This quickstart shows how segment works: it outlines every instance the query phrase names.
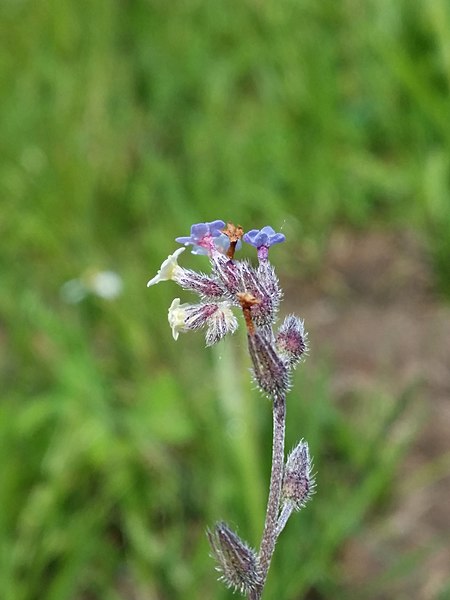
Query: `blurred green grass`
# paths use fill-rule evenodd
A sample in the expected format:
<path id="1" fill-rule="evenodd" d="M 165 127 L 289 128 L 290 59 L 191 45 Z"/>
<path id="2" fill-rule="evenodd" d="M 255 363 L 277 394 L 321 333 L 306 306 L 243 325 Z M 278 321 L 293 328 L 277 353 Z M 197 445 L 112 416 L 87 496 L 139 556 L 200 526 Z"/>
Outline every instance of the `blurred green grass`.
<path id="1" fill-rule="evenodd" d="M 285 232 L 289 240 L 274 257 L 281 276 L 319 268 L 322 249 L 333 226 L 414 228 L 428 245 L 442 294 L 450 293 L 450 210 L 449 206 L 450 130 L 450 8 L 446 0 L 341 2 L 304 0 L 280 2 L 99 0 L 95 2 L 4 0 L 0 6 L 0 257 L 2 289 L 0 296 L 1 385 L 0 424 L 0 573 L 5 600 L 229 597 L 217 585 L 203 530 L 220 517 L 239 524 L 242 535 L 255 545 L 262 525 L 269 462 L 270 418 L 267 404 L 251 391 L 241 366 L 244 343 L 237 337 L 214 353 L 203 350 L 200 336 L 185 337 L 175 346 L 164 316 L 175 291 L 172 283 L 147 291 L 144 284 L 192 223 L 217 218 L 232 219 L 249 228 L 269 223 Z M 281 539 L 266 597 L 295 599 L 311 590 L 323 598 L 345 597 L 335 554 L 386 492 L 405 442 L 379 447 L 380 437 L 389 431 L 388 406 L 354 424 L 334 408 L 328 385 L 328 365 L 310 373 L 306 362 L 290 401 L 290 444 L 303 435 L 310 441 L 319 474 L 319 493 L 306 512 L 292 521 Z M 112 303 L 93 296 L 74 306 L 62 301 L 61 285 L 89 270 L 113 268 L 124 280 L 124 293 Z M 220 382 L 236 379 L 236 390 L 226 395 Z"/>

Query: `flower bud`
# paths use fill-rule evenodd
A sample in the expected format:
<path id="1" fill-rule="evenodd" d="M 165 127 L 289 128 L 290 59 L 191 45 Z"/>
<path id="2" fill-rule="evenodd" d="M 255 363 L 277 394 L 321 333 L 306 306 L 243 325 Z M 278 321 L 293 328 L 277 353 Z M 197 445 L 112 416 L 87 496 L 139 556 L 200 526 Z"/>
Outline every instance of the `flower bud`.
<path id="1" fill-rule="evenodd" d="M 205 299 L 217 300 L 223 298 L 226 292 L 225 288 L 212 278 L 202 273 L 198 273 L 189 269 L 180 268 L 173 277 L 173 280 L 180 285 L 183 289 L 195 292 L 200 296 Z"/>
<path id="2" fill-rule="evenodd" d="M 308 349 L 307 339 L 307 335 L 304 330 L 304 322 L 294 315 L 288 315 L 285 319 L 278 331 L 275 342 L 277 350 L 282 358 L 290 368 L 296 366 Z"/>
<path id="3" fill-rule="evenodd" d="M 268 326 L 272 325 L 276 317 L 280 299 L 279 289 L 276 287 L 277 283 L 274 279 L 272 283 L 275 288 L 271 287 L 271 293 L 266 288 L 264 279 L 260 275 L 259 271 L 255 270 L 247 261 L 241 261 L 239 265 L 240 271 L 240 276 L 241 284 L 245 293 L 249 293 L 259 301 L 251 307 L 251 311 L 252 319 L 258 327 Z"/>
<path id="4" fill-rule="evenodd" d="M 290 454 L 286 462 L 282 487 L 282 497 L 281 510 L 277 521 L 276 538 L 280 535 L 294 510 L 299 510 L 304 507 L 307 502 L 311 497 L 315 490 L 315 482 L 314 477 L 311 472 L 312 468 L 312 462 L 309 453 L 308 444 L 302 439 Z"/>
<path id="5" fill-rule="evenodd" d="M 220 285 L 223 286 L 230 296 L 232 296 L 236 293 L 242 290 L 242 285 L 240 277 L 240 271 L 236 262 L 232 260 L 224 254 L 217 252 L 212 254 L 211 261 L 213 271 L 213 275 L 216 281 L 220 282 Z"/>
<path id="6" fill-rule="evenodd" d="M 289 379 L 287 367 L 278 355 L 273 346 L 272 342 L 268 340 L 266 336 L 262 335 L 258 330 L 253 333 L 249 333 L 248 338 L 248 346 L 253 365 L 253 372 L 255 380 L 261 390 L 270 396 L 284 395 L 287 391 L 289 387 Z"/>
<path id="7" fill-rule="evenodd" d="M 282 491 L 283 500 L 291 504 L 295 510 L 300 510 L 308 501 L 314 492 L 315 488 L 315 481 L 312 472 L 312 463 L 307 442 L 301 440 L 288 456 L 285 467 L 284 477 Z"/>
<path id="8" fill-rule="evenodd" d="M 218 564 L 217 570 L 222 573 L 220 578 L 228 587 L 240 592 L 242 594 L 247 594 L 252 591 L 256 590 L 261 583 L 261 576 L 258 559 L 256 553 L 251 549 L 224 523 L 217 523 L 213 531 L 208 530 L 207 534 L 211 547 L 213 558 L 215 558 Z"/>

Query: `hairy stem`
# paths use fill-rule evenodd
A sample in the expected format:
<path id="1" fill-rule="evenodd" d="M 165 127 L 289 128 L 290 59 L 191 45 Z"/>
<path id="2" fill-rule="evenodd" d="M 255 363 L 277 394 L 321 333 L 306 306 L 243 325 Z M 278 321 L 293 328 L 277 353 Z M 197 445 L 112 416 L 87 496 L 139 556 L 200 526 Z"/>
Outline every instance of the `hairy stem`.
<path id="1" fill-rule="evenodd" d="M 262 582 L 258 589 L 249 596 L 249 600 L 259 600 L 262 594 L 270 564 L 274 550 L 277 537 L 277 527 L 283 478 L 284 460 L 285 427 L 286 411 L 286 401 L 284 396 L 279 397 L 275 397 L 273 403 L 273 435 L 272 464 L 269 494 L 266 515 L 264 530 L 259 553 L 260 564 L 262 573 Z"/>

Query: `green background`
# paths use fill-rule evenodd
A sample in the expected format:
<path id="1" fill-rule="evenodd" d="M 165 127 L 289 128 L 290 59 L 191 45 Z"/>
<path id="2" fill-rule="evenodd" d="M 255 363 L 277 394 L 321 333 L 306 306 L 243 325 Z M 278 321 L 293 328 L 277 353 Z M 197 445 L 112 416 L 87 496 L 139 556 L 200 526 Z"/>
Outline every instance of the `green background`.
<path id="1" fill-rule="evenodd" d="M 444 0 L 293 1 L 67 0 L 49 1 L 3 0 L 0 5 L 0 379 L 0 576 L 3 600 L 165 600 L 232 597 L 217 582 L 204 531 L 218 519 L 226 519 L 252 545 L 257 546 L 263 523 L 270 455 L 270 408 L 250 384 L 243 331 L 213 349 L 205 349 L 201 335 L 182 336 L 175 344 L 165 318 L 168 305 L 179 292 L 171 281 L 147 290 L 144 285 L 175 246 L 174 236 L 187 235 L 191 224 L 220 218 L 242 224 L 246 230 L 268 224 L 285 233 L 288 241 L 272 251 L 280 281 L 289 277 L 301 289 L 302 277 L 319 271 L 328 236 L 337 227 L 414 230 L 428 247 L 437 289 L 444 299 L 450 291 L 450 215 L 448 190 L 450 171 L 450 5 Z M 408 442 L 382 443 L 406 405 L 402 398 L 350 419 L 332 401 L 327 357 L 317 348 L 314 369 L 302 364 L 288 406 L 288 447 L 304 436 L 310 444 L 318 473 L 318 493 L 306 509 L 290 521 L 279 543 L 267 588 L 267 599 L 379 597 L 381 582 L 369 581 L 364 589 L 350 590 L 336 558 L 345 541 L 365 527 L 366 517 L 387 499 L 397 463 Z M 112 302 L 91 294 L 79 303 L 67 303 L 61 295 L 63 283 L 103 269 L 113 269 L 123 280 L 123 293 Z M 206 260 L 184 254 L 182 264 L 207 270 Z"/>

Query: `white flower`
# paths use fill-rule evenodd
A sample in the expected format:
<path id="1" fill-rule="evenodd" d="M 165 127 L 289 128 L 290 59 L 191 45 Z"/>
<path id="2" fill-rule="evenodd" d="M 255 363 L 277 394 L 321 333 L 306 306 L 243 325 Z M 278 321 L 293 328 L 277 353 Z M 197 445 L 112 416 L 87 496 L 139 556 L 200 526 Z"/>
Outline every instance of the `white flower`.
<path id="1" fill-rule="evenodd" d="M 186 307 L 190 306 L 188 303 L 180 304 L 180 298 L 175 298 L 169 308 L 168 313 L 168 318 L 169 324 L 172 330 L 173 339 L 177 340 L 180 332 L 186 331 L 185 323 L 186 317 Z"/>
<path id="2" fill-rule="evenodd" d="M 234 333 L 238 325 L 237 320 L 232 311 L 229 302 L 190 304 L 180 304 L 180 298 L 175 298 L 169 309 L 169 324 L 172 329 L 173 338 L 177 340 L 179 334 L 188 331 L 194 331 L 202 327 L 206 326 L 206 345 L 211 346 L 220 340 L 228 333 Z"/>
<path id="3" fill-rule="evenodd" d="M 89 269 L 78 278 L 65 282 L 61 288 L 61 295 L 66 302 L 73 303 L 79 303 L 90 294 L 92 294 L 106 300 L 113 300 L 119 296 L 123 290 L 123 282 L 121 276 L 117 273 L 113 271 L 98 271 Z"/>
<path id="4" fill-rule="evenodd" d="M 236 318 L 232 312 L 229 302 L 213 303 L 187 304 L 189 303 L 180 304 L 180 298 L 175 298 L 170 307 L 168 313 L 168 318 L 174 339 L 177 340 L 180 332 L 194 331 L 206 326 L 206 345 L 211 346 L 217 342 L 228 333 L 233 333 L 236 329 L 238 324 Z"/>
<path id="5" fill-rule="evenodd" d="M 178 257 L 181 253 L 185 251 L 185 247 L 179 248 L 163 262 L 156 276 L 149 280 L 147 284 L 147 288 L 161 281 L 169 280 L 173 279 L 177 271 L 182 271 L 177 262 Z"/>
<path id="6" fill-rule="evenodd" d="M 121 294 L 123 287 L 122 279 L 116 272 L 110 271 L 101 271 L 94 274 L 89 281 L 89 289 L 98 296 L 107 300 L 112 300 Z"/>

